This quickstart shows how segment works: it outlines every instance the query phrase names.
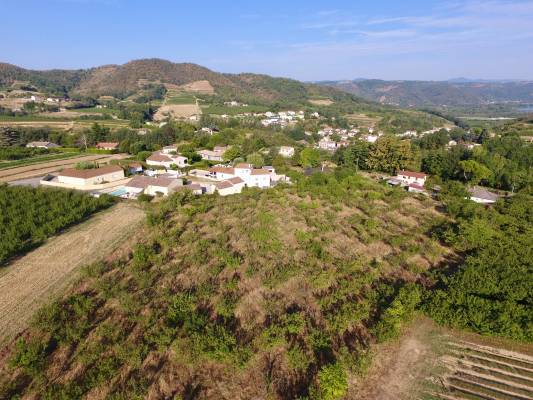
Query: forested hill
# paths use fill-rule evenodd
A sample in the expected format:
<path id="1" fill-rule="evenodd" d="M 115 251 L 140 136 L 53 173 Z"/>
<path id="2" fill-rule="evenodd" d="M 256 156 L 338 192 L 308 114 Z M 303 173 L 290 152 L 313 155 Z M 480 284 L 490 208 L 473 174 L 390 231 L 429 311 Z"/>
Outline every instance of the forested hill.
<path id="1" fill-rule="evenodd" d="M 533 82 L 529 81 L 519 82 L 493 82 L 483 81 L 479 82 L 467 81 L 393 81 L 360 79 L 351 81 L 325 81 L 318 84 L 331 87 L 377 102 L 405 107 L 441 106 L 445 105 L 450 106 L 481 105 L 492 103 L 517 102 L 528 103 L 533 101 Z"/>
<path id="2" fill-rule="evenodd" d="M 325 98 L 365 103 L 367 102 L 333 88 L 304 83 L 294 80 L 255 74 L 224 74 L 215 72 L 199 65 L 188 63 L 175 63 L 159 59 L 143 59 L 129 62 L 123 65 L 109 65 L 83 70 L 61 70 L 39 71 L 27 70 L 13 65 L 0 63 L 0 88 L 12 88 L 21 84 L 32 86 L 41 91 L 74 96 L 90 96 L 95 97 L 106 95 L 123 98 L 133 94 L 146 85 L 157 84 L 189 85 L 189 90 L 199 90 L 204 93 L 215 93 L 225 98 L 251 102 L 261 102 L 272 103 L 281 100 L 299 102 L 314 98 Z M 203 82 L 197 86 L 189 84 Z"/>

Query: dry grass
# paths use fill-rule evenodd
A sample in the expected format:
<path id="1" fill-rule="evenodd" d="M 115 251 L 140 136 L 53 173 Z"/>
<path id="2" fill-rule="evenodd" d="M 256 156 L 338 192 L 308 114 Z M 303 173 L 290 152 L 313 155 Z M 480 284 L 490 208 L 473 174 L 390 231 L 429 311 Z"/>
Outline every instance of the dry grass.
<path id="1" fill-rule="evenodd" d="M 168 104 L 160 107 L 154 116 L 154 120 L 159 121 L 163 120 L 168 116 L 175 118 L 185 118 L 189 117 L 193 115 L 198 115 L 202 113 L 201 108 L 196 104 L 182 104 L 172 105 Z"/>
<path id="2" fill-rule="evenodd" d="M 195 81 L 181 86 L 180 88 L 186 91 L 187 91 L 204 94 L 209 94 L 211 95 L 215 93 L 215 91 L 213 87 L 208 80 L 202 80 L 200 81 Z"/>
<path id="3" fill-rule="evenodd" d="M 50 239 L 43 245 L 30 253 L 11 263 L 0 276 L 0 343 L 10 340 L 25 328 L 28 321 L 32 315 L 42 304 L 62 291 L 72 280 L 80 266 L 97 261 L 117 247 L 124 240 L 134 232 L 134 228 L 144 219 L 144 213 L 140 208 L 125 203 L 121 203 L 109 210 L 101 213 L 87 221 L 57 236 Z"/>
<path id="4" fill-rule="evenodd" d="M 332 100 L 328 99 L 310 99 L 309 102 L 310 103 L 314 105 L 323 106 L 328 106 L 334 104 L 334 103 Z"/>

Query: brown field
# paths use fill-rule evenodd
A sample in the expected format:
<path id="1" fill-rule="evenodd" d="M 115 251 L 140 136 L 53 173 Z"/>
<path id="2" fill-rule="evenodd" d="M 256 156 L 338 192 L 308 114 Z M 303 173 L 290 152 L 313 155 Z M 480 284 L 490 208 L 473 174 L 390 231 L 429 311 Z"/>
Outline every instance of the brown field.
<path id="1" fill-rule="evenodd" d="M 8 126 L 14 127 L 18 126 L 34 128 L 41 128 L 46 127 L 65 130 L 70 130 L 70 131 L 87 129 L 91 127 L 94 122 L 98 122 L 100 125 L 111 128 L 121 128 L 129 126 L 129 122 L 122 120 L 98 120 L 94 121 L 88 120 L 59 120 L 59 117 L 57 122 L 51 119 L 41 120 L 20 121 L 16 120 L 0 120 L 0 127 L 4 126 Z"/>
<path id="2" fill-rule="evenodd" d="M 7 98 L 1 98 L 0 101 L 0 106 L 11 109 L 22 109 L 22 108 L 25 103 L 30 101 L 30 100 L 26 98 L 22 98 L 11 97 Z"/>
<path id="3" fill-rule="evenodd" d="M 126 154 L 95 154 L 93 155 L 86 155 L 78 157 L 61 160 L 51 161 L 12 168 L 0 170 L 0 182 L 7 182 L 39 176 L 58 171 L 64 168 L 74 167 L 78 163 L 82 161 L 96 161 L 99 163 L 106 163 L 112 160 L 125 158 Z"/>
<path id="4" fill-rule="evenodd" d="M 196 104 L 182 104 L 172 105 L 168 104 L 160 107 L 154 116 L 154 120 L 159 121 L 165 119 L 167 115 L 171 116 L 173 118 L 186 118 L 198 114 L 202 114 L 201 108 Z"/>
<path id="5" fill-rule="evenodd" d="M 139 225 L 144 218 L 144 212 L 139 208 L 129 203 L 121 203 L 105 211 L 61 234 L 48 240 L 45 244 L 13 262 L 0 272 L 0 344 L 12 339 L 18 334 L 25 329 L 26 325 L 33 314 L 40 306 L 61 292 L 75 279 L 78 269 L 83 265 L 97 261 L 106 256 L 120 245 L 126 238 L 135 232 L 135 227 Z"/>
<path id="6" fill-rule="evenodd" d="M 355 384 L 347 399 L 362 400 L 506 400 L 512 399 L 525 400 L 533 399 L 533 346 L 504 339 L 485 337 L 472 333 L 439 327 L 427 318 L 418 317 L 406 330 L 402 336 L 396 341 L 378 345 L 374 350 L 376 355 L 366 377 Z"/>
<path id="7" fill-rule="evenodd" d="M 312 99 L 308 102 L 314 105 L 323 106 L 328 106 L 334 104 L 334 103 L 332 100 L 328 99 Z"/>
<path id="8" fill-rule="evenodd" d="M 380 117 L 371 117 L 365 114 L 350 114 L 345 116 L 351 122 L 356 122 L 361 126 L 372 126 L 376 124 L 382 118 Z"/>
<path id="9" fill-rule="evenodd" d="M 209 81 L 205 80 L 200 80 L 202 81 L 196 81 L 180 86 L 181 89 L 186 91 L 205 94 L 213 94 L 216 92 L 215 91 L 212 85 L 211 85 Z"/>

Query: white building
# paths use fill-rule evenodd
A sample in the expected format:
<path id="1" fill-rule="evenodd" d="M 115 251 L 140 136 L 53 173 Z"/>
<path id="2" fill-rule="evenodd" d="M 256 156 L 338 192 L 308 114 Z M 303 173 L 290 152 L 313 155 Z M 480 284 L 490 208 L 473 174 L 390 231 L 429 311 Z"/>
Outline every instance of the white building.
<path id="1" fill-rule="evenodd" d="M 239 177 L 234 177 L 223 181 L 217 182 L 214 185 L 217 192 L 222 196 L 240 193 L 245 185 L 245 182 Z"/>
<path id="2" fill-rule="evenodd" d="M 180 155 L 173 155 L 169 153 L 165 154 L 161 152 L 156 152 L 154 153 L 146 159 L 146 163 L 151 166 L 156 166 L 163 167 L 169 169 L 174 165 L 181 168 L 188 166 L 188 158 Z"/>
<path id="3" fill-rule="evenodd" d="M 160 195 L 166 196 L 175 191 L 183 185 L 183 180 L 165 177 L 135 176 L 129 183 L 125 185 L 125 190 L 136 196 L 142 193 L 153 196 Z"/>
<path id="4" fill-rule="evenodd" d="M 31 142 L 26 145 L 27 148 L 43 148 L 47 149 L 60 147 L 60 146 L 54 143 L 45 141 L 38 141 L 34 142 Z"/>
<path id="5" fill-rule="evenodd" d="M 406 185 L 415 184 L 422 186 L 424 186 L 427 178 L 426 174 L 419 172 L 415 172 L 402 170 L 397 173 L 396 179 L 402 182 L 402 183 Z"/>
<path id="6" fill-rule="evenodd" d="M 120 166 L 113 165 L 102 167 L 103 168 L 76 170 L 78 169 L 66 169 L 60 172 L 57 178 L 58 182 L 61 183 L 77 186 L 81 186 L 99 184 L 106 182 L 114 182 L 125 178 L 124 171 Z"/>
<path id="7" fill-rule="evenodd" d="M 289 158 L 294 156 L 295 152 L 295 151 L 294 147 L 288 146 L 281 146 L 279 149 L 279 155 L 281 155 L 283 157 Z"/>
<path id="8" fill-rule="evenodd" d="M 95 147 L 98 149 L 105 150 L 118 150 L 119 147 L 119 143 L 117 142 L 98 142 Z"/>
<path id="9" fill-rule="evenodd" d="M 212 150 L 202 150 L 197 153 L 202 157 L 203 160 L 214 161 L 223 161 L 223 157 L 224 153 L 228 150 L 229 146 L 221 147 L 223 146 L 217 146 Z"/>

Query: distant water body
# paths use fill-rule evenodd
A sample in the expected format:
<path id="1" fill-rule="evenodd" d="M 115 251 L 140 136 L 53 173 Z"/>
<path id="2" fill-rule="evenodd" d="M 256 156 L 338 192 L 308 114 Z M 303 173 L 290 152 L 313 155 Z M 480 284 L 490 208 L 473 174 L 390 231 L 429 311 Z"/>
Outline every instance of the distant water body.
<path id="1" fill-rule="evenodd" d="M 533 104 L 528 104 L 526 105 L 521 106 L 516 109 L 520 112 L 530 113 L 533 112 Z"/>

